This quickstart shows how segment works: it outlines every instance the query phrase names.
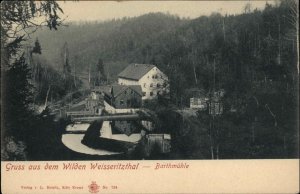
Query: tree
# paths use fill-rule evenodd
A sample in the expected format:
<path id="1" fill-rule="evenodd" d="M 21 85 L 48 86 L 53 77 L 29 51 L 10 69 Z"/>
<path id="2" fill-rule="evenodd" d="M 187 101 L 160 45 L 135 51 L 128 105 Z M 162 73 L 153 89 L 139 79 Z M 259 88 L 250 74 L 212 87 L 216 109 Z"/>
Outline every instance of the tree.
<path id="1" fill-rule="evenodd" d="M 62 58 L 63 56 L 63 73 L 65 79 L 69 73 L 70 75 L 71 71 L 71 67 L 69 63 L 69 51 L 67 42 L 64 43 L 62 54 L 63 54 Z"/>
<path id="2" fill-rule="evenodd" d="M 33 63 L 33 53 L 38 54 L 42 54 L 41 50 L 42 50 L 41 46 L 38 40 L 37 38 L 34 44 L 34 47 L 29 52 L 30 47 L 27 47 L 27 53 L 30 52 L 30 53 L 26 55 L 29 55 L 27 60 L 28 62 L 29 67 L 32 69 L 32 73 L 33 81 L 38 81 L 40 69 L 41 68 L 40 64 Z"/>
<path id="3" fill-rule="evenodd" d="M 41 47 L 40 43 L 39 42 L 37 38 L 34 44 L 34 46 L 31 52 L 31 53 L 42 54 L 42 51 L 40 50 L 42 50 Z"/>
<path id="4" fill-rule="evenodd" d="M 3 96 L 3 102 L 5 102 L 3 105 L 4 112 L 3 117 L 4 115 L 4 123 L 5 129 L 12 129 L 8 131 L 5 131 L 10 134 L 21 139 L 24 134 L 22 130 L 28 121 L 28 120 L 32 114 L 32 108 L 31 110 L 30 105 L 33 99 L 32 86 L 29 82 L 29 78 L 31 77 L 30 70 L 27 65 L 23 56 L 14 62 L 9 70 L 5 72 L 4 81 L 10 84 L 5 86 Z"/>
<path id="5" fill-rule="evenodd" d="M 104 81 L 106 81 L 106 74 L 105 74 L 103 61 L 100 57 L 98 60 L 98 62 L 96 66 L 95 84 L 95 85 L 99 85 Z"/>
<path id="6" fill-rule="evenodd" d="M 11 143 L 11 140 L 16 141 L 15 145 L 23 145 L 23 142 L 29 144 L 37 137 L 39 133 L 33 134 L 31 130 L 39 130 L 34 126 L 35 120 L 32 107 L 33 91 L 32 86 L 29 80 L 31 77 L 31 72 L 22 54 L 21 57 L 22 49 L 22 42 L 28 38 L 30 34 L 34 32 L 38 27 L 46 25 L 49 29 L 55 29 L 62 24 L 57 11 L 63 12 L 56 1 L 31 1 L 4 1 L 0 3 L 1 23 L 1 75 L 5 83 L 1 83 L 1 86 L 5 86 L 1 92 L 3 101 L 1 109 L 3 118 L 3 127 L 1 127 L 1 131 L 2 143 L 1 148 L 5 147 L 5 144 Z M 36 40 L 36 48 L 35 52 L 41 53 L 40 46 Z M 11 153 L 7 159 L 14 159 L 17 153 Z M 43 18 L 41 23 L 37 23 L 33 20 L 36 18 Z M 1 151 L 4 155 L 10 151 L 6 149 Z M 5 141 L 9 139 L 10 142 Z M 20 150 L 18 147 L 16 150 Z"/>

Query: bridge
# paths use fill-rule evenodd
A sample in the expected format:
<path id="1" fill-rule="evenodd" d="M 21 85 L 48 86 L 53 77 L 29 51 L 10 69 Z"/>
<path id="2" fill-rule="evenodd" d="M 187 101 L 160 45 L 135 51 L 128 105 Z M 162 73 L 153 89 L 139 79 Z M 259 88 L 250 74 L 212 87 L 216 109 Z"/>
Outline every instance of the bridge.
<path id="1" fill-rule="evenodd" d="M 94 121 L 112 121 L 116 120 L 120 121 L 125 120 L 139 120 L 146 119 L 137 114 L 128 114 L 124 115 L 115 115 L 97 116 L 91 116 L 75 117 L 71 117 L 71 120 L 74 122 L 85 122 L 90 123 Z"/>
<path id="2" fill-rule="evenodd" d="M 151 110 L 140 109 L 139 114 L 137 113 L 124 113 L 120 114 L 104 115 L 96 115 L 93 113 L 89 111 L 79 111 L 67 112 L 66 115 L 71 118 L 71 121 L 76 122 L 85 122 L 90 123 L 94 121 L 112 121 L 116 120 L 120 121 L 125 120 L 156 120 L 155 117 L 156 117 L 155 114 L 150 111 Z"/>

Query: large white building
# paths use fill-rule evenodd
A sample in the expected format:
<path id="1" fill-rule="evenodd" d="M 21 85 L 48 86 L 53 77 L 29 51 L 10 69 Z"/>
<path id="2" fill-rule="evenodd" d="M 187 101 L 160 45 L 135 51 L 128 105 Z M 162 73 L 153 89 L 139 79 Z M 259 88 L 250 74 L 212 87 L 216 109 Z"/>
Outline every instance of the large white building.
<path id="1" fill-rule="evenodd" d="M 168 77 L 161 71 L 155 66 L 150 64 L 131 64 L 125 68 L 118 76 L 118 84 L 123 85 L 140 85 L 142 88 L 143 97 L 142 98 L 143 100 L 152 99 L 156 98 L 159 95 L 163 95 L 168 93 L 169 91 Z"/>

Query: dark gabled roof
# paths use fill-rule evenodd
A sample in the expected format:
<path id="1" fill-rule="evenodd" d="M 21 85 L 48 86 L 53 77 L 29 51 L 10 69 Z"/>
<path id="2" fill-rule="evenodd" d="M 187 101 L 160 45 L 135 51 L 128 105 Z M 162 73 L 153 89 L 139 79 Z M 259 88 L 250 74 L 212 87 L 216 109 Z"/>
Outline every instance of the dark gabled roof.
<path id="1" fill-rule="evenodd" d="M 149 64 L 131 64 L 125 68 L 118 76 L 118 77 L 123 78 L 135 80 L 139 80 L 141 78 L 153 68 L 156 66 Z"/>
<path id="2" fill-rule="evenodd" d="M 142 87 L 139 85 L 129 85 L 131 86 L 127 86 L 129 87 L 140 95 L 142 96 L 143 95 L 142 92 Z"/>
<path id="3" fill-rule="evenodd" d="M 127 89 L 129 88 L 137 93 L 141 96 L 142 96 L 142 89 L 140 85 L 113 85 L 112 88 L 114 97 L 116 97 Z"/>

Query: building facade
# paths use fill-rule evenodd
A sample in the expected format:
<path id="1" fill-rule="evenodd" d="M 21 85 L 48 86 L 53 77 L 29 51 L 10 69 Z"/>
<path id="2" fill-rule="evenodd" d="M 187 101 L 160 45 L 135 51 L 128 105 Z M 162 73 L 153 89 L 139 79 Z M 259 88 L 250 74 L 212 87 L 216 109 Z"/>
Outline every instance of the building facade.
<path id="1" fill-rule="evenodd" d="M 223 114 L 223 105 L 222 98 L 223 98 L 225 94 L 225 90 L 222 89 L 212 93 L 210 100 L 208 102 L 208 110 L 210 115 L 219 115 Z"/>
<path id="2" fill-rule="evenodd" d="M 150 64 L 131 64 L 122 71 L 118 76 L 118 84 L 123 85 L 140 85 L 142 89 L 142 99 L 144 100 L 157 98 L 160 95 L 165 95 L 169 93 L 169 88 L 168 77 L 161 71 L 155 66 Z"/>
<path id="3" fill-rule="evenodd" d="M 154 151 L 158 151 L 161 153 L 167 153 L 171 151 L 171 138 L 170 134 L 148 134 L 146 135 L 147 143 L 147 147 L 146 145 L 148 155 L 150 155 L 150 153 L 155 149 L 159 149 Z"/>
<path id="4" fill-rule="evenodd" d="M 139 123 L 139 121 L 133 120 L 118 120 L 116 121 L 112 121 L 111 124 L 112 129 L 117 132 L 116 134 L 120 133 L 129 136 L 134 133 L 139 133 L 141 131 L 141 127 Z"/>
<path id="5" fill-rule="evenodd" d="M 86 99 L 85 101 L 86 111 L 88 111 L 92 112 L 96 115 L 101 115 L 104 108 L 103 97 L 103 95 L 97 91 L 92 90 L 90 94 Z"/>
<path id="6" fill-rule="evenodd" d="M 208 98 L 202 97 L 192 97 L 194 98 L 190 98 L 190 108 L 194 109 L 205 110 L 207 108 L 207 104 Z"/>

